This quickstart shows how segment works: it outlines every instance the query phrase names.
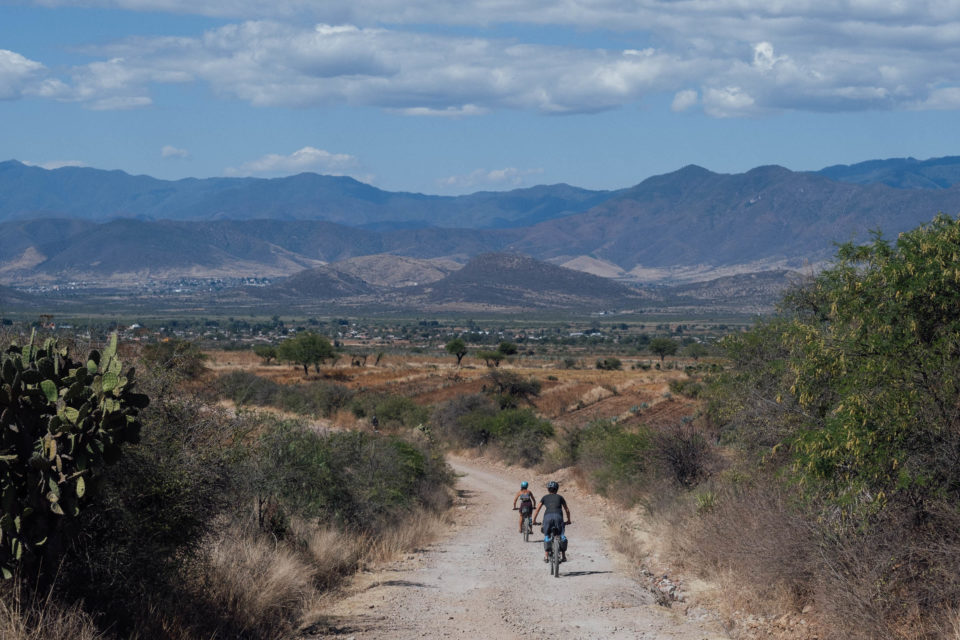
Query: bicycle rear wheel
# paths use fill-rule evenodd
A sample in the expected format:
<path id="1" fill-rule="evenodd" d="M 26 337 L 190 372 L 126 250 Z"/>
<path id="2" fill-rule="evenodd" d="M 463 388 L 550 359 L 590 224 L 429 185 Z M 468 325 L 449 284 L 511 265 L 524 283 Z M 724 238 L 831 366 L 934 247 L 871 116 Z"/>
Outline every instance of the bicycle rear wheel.
<path id="1" fill-rule="evenodd" d="M 556 532 L 553 536 L 551 546 L 551 574 L 555 577 L 559 577 L 560 555 L 560 535 Z"/>
<path id="2" fill-rule="evenodd" d="M 529 542 L 529 538 L 532 530 L 531 521 L 529 516 L 525 518 L 524 517 L 523 538 L 525 543 Z"/>

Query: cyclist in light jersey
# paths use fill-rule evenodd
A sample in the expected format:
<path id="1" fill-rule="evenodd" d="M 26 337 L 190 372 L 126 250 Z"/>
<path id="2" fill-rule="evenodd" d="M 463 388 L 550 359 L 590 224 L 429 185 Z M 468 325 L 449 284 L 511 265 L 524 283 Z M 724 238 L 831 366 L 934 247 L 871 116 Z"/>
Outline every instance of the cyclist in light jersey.
<path id="1" fill-rule="evenodd" d="M 523 533 L 523 521 L 526 516 L 533 512 L 534 506 L 536 503 L 536 498 L 528 488 L 528 482 L 523 481 L 520 486 L 521 488 L 515 496 L 513 503 L 513 509 L 517 509 L 518 500 L 519 502 L 520 519 L 519 521 L 520 533 Z"/>

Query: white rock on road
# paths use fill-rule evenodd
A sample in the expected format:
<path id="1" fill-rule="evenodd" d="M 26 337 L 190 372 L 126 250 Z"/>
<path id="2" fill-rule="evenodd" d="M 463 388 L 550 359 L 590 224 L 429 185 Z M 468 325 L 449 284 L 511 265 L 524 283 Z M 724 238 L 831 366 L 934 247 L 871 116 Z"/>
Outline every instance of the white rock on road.
<path id="1" fill-rule="evenodd" d="M 717 623 L 688 620 L 671 610 L 656 605 L 649 590 L 628 576 L 622 561 L 606 546 L 603 520 L 589 502 L 572 491 L 568 498 L 574 524 L 567 528 L 569 562 L 562 564 L 560 578 L 552 577 L 543 559 L 542 537 L 536 527 L 537 539 L 525 544 L 518 532 L 518 515 L 510 506 L 521 479 L 520 471 L 501 470 L 482 461 L 452 460 L 453 468 L 462 476 L 457 484 L 467 509 L 453 511 L 459 520 L 451 536 L 433 545 L 419 558 L 358 578 L 350 596 L 329 605 L 323 622 L 313 626 L 307 638 L 377 638 L 402 640 L 418 638 L 491 638 L 516 639 L 554 637 L 569 639 L 609 638 L 613 639 L 716 640 L 729 637 Z M 542 482 L 530 484 L 538 498 L 544 490 Z"/>

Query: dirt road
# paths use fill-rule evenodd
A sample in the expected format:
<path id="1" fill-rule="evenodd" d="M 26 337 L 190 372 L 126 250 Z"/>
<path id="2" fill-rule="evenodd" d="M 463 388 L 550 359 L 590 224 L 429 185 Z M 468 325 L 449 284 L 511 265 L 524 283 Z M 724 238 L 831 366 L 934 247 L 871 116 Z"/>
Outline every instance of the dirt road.
<path id="1" fill-rule="evenodd" d="M 542 541 L 524 543 L 518 531 L 518 513 L 510 510 L 512 498 L 522 479 L 531 480 L 531 488 L 543 487 L 544 478 L 521 478 L 519 474 L 474 461 L 453 460 L 453 466 L 462 477 L 458 483 L 462 504 L 455 511 L 458 522 L 451 535 L 419 554 L 376 573 L 359 576 L 352 595 L 330 606 L 326 620 L 313 627 L 311 638 L 365 639 L 462 638 L 583 638 L 701 640 L 728 638 L 715 623 L 688 620 L 672 610 L 657 605 L 648 590 L 628 576 L 629 571 L 605 543 L 605 527 L 598 511 L 572 487 L 560 489 L 569 501 L 574 524 L 568 528 L 569 561 L 561 566 L 561 577 L 553 578 L 542 558 Z"/>

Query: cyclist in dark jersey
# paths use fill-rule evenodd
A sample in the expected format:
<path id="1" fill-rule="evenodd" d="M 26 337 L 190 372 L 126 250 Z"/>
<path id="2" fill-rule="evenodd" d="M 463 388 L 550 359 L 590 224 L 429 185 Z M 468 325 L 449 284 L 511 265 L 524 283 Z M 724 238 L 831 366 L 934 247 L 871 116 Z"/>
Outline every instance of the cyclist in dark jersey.
<path id="1" fill-rule="evenodd" d="M 541 509 L 545 510 L 541 532 L 545 534 L 544 544 L 545 552 L 545 562 L 549 560 L 549 539 L 547 535 L 551 526 L 555 523 L 560 532 L 561 538 L 561 562 L 566 562 L 566 549 L 565 524 L 571 524 L 570 511 L 564 498 L 557 493 L 559 486 L 556 481 L 551 481 L 547 484 L 548 494 L 542 497 L 533 518 L 535 523 Z M 566 515 L 565 522 L 563 517 L 564 511 Z"/>
<path id="2" fill-rule="evenodd" d="M 513 504 L 513 509 L 517 509 L 517 503 L 520 502 L 519 512 L 520 510 L 520 533 L 523 532 L 523 519 L 532 512 L 537 499 L 528 488 L 528 482 L 524 481 L 521 484 L 521 488 L 515 496 Z"/>

